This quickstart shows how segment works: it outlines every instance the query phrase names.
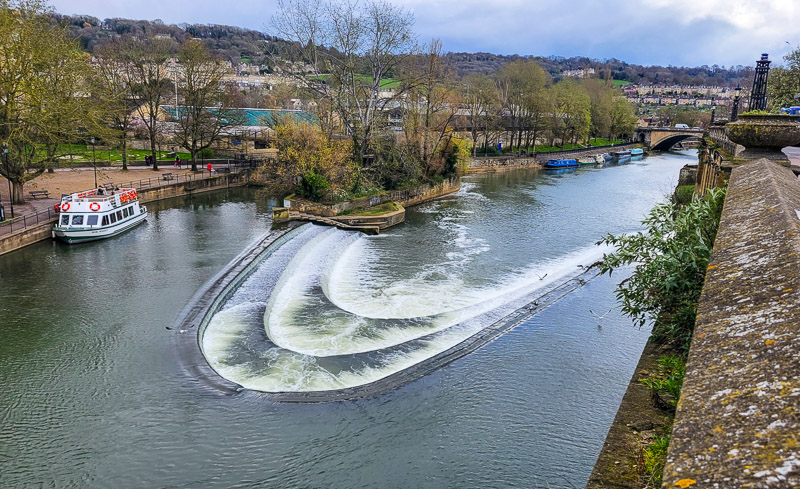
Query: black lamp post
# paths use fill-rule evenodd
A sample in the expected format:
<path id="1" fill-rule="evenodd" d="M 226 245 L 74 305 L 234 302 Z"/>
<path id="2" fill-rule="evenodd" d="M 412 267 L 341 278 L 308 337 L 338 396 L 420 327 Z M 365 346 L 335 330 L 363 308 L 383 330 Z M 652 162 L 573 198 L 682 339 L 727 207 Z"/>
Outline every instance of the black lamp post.
<path id="1" fill-rule="evenodd" d="M 741 89 L 738 83 L 737 86 L 734 90 L 734 94 L 733 105 L 731 113 L 730 122 L 735 122 L 738 118 L 738 114 L 740 101 Z"/>
<path id="2" fill-rule="evenodd" d="M 0 222 L 4 221 L 5 219 L 5 210 L 3 205 L 2 204 L 2 200 L 0 196 Z M 4 144 L 3 147 L 4 150 L 8 147 Z M 9 195 L 10 196 L 11 196 L 10 192 Z"/>
<path id="3" fill-rule="evenodd" d="M 93 150 L 93 159 L 94 181 L 94 187 L 96 188 L 98 187 L 96 169 L 95 147 L 95 139 L 93 135 L 90 139 L 90 142 L 92 146 Z"/>
<path id="4" fill-rule="evenodd" d="M 9 168 L 8 157 L 8 153 L 9 153 L 7 144 L 4 143 L 2 147 L 3 149 L 3 153 L 5 161 L 6 175 L 10 175 Z M 11 218 L 15 217 L 14 216 L 13 203 L 13 196 L 11 183 L 10 178 L 7 178 L 8 182 L 10 204 Z"/>

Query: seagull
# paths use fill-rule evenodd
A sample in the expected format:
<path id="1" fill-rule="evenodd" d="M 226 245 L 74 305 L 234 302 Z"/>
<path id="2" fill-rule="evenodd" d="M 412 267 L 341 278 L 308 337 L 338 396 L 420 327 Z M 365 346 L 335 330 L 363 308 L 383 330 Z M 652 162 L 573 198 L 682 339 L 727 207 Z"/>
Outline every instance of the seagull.
<path id="1" fill-rule="evenodd" d="M 592 315 L 598 318 L 598 323 L 597 325 L 598 329 L 601 329 L 601 325 L 602 321 L 614 308 L 611 308 L 605 313 L 601 315 L 596 314 L 591 308 L 589 311 Z"/>
<path id="2" fill-rule="evenodd" d="M 546 273 L 542 276 L 538 276 L 540 275 L 536 274 L 539 279 L 542 280 L 549 274 L 547 273 Z"/>

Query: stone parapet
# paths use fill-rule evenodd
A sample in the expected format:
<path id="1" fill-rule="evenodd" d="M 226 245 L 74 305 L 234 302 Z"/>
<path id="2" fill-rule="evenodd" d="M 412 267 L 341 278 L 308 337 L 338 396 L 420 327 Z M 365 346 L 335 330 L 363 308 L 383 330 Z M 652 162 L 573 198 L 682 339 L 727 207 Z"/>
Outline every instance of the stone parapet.
<path id="1" fill-rule="evenodd" d="M 698 315 L 663 479 L 665 487 L 721 488 L 736 487 L 800 487 L 800 183 L 790 169 L 763 159 L 733 168 L 721 221 L 698 309 Z"/>

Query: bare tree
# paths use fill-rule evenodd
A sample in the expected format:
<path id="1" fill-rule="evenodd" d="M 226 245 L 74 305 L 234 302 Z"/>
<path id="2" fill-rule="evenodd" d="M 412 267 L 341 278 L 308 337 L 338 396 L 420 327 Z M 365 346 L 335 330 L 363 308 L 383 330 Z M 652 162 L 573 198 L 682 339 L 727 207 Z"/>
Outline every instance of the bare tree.
<path id="1" fill-rule="evenodd" d="M 219 139 L 225 127 L 232 127 L 243 123 L 243 112 L 233 108 L 234 100 L 231 96 L 231 92 L 223 89 L 224 76 L 230 71 L 219 59 L 213 57 L 202 41 L 192 39 L 184 42 L 181 46 L 178 53 L 180 80 L 180 91 L 183 103 L 176 110 L 177 130 L 175 134 L 176 142 L 190 151 L 192 170 L 197 172 L 197 157 L 200 152 L 209 147 Z"/>
<path id="2" fill-rule="evenodd" d="M 133 113 L 138 107 L 137 99 L 133 95 L 133 82 L 131 78 L 131 72 L 124 60 L 124 44 L 118 39 L 114 39 L 96 48 L 95 53 L 96 57 L 94 83 L 94 90 L 96 94 L 94 108 L 98 115 L 95 120 L 99 123 L 93 131 L 98 134 L 101 138 L 113 141 L 121 147 L 122 169 L 127 170 L 129 131 L 131 127 Z"/>
<path id="3" fill-rule="evenodd" d="M 131 81 L 131 95 L 142 103 L 137 110 L 147 130 L 150 143 L 153 166 L 153 170 L 158 170 L 156 155 L 158 135 L 162 123 L 158 118 L 162 117 L 161 108 L 166 96 L 170 93 L 171 85 L 167 68 L 169 59 L 174 55 L 176 46 L 173 40 L 157 37 L 142 40 L 127 38 L 122 49 L 123 59 Z"/>
<path id="4" fill-rule="evenodd" d="M 341 2 L 308 0 L 279 0 L 278 14 L 271 20 L 277 35 L 294 43 L 295 59 L 302 59 L 300 64 L 276 61 L 303 86 L 330 102 L 336 111 L 347 133 L 354 140 L 354 152 L 359 166 L 368 151 L 380 114 L 402 94 L 402 89 L 387 90 L 384 84 L 411 50 L 414 40 L 411 30 L 414 20 L 412 14 L 383 0 L 346 0 Z"/>
<path id="5" fill-rule="evenodd" d="M 464 105 L 466 109 L 473 141 L 473 156 L 476 156 L 479 136 L 483 128 L 483 134 L 484 148 L 488 137 L 487 132 L 492 120 L 497 114 L 497 105 L 499 101 L 499 93 L 493 80 L 487 75 L 480 73 L 466 75 L 462 81 L 464 88 Z"/>
<path id="6" fill-rule="evenodd" d="M 409 89 L 403 103 L 405 115 L 404 129 L 407 142 L 415 146 L 423 166 L 423 173 L 426 177 L 439 172 L 443 169 L 441 150 L 452 133 L 452 123 L 460 105 L 457 87 L 441 54 L 442 48 L 441 41 L 433 40 L 420 55 L 415 56 L 409 74 L 414 83 L 413 87 Z"/>

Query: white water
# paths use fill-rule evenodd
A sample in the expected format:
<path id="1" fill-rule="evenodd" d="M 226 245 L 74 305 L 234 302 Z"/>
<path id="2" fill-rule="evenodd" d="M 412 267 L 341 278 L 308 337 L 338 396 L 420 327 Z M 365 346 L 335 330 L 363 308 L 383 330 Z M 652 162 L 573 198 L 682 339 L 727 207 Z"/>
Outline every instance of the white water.
<path id="1" fill-rule="evenodd" d="M 499 280 L 502 286 L 468 287 L 456 271 L 465 256 L 458 251 L 447 253 L 448 261 L 393 282 L 371 273 L 378 264 L 373 243 L 393 236 L 370 237 L 337 229 L 308 226 L 306 230 L 285 246 L 293 256 L 283 268 L 268 297 L 261 301 L 254 300 L 269 275 L 264 272 L 281 260 L 280 253 L 269 259 L 245 282 L 225 308 L 213 317 L 203 337 L 203 349 L 208 360 L 219 374 L 248 388 L 267 392 L 330 390 L 370 383 L 419 363 L 457 344 L 580 271 L 578 266 L 592 263 L 601 257 L 605 249 L 594 246 L 581 249 L 557 259 L 537 263 Z M 456 250 L 467 249 L 475 244 L 460 228 L 461 239 L 454 242 Z M 256 329 L 259 318 L 263 318 L 264 330 L 273 344 L 260 337 Z M 335 368 L 337 357 L 350 356 L 344 368 Z M 427 278 L 440 275 L 448 278 L 432 281 Z"/>
<path id="2" fill-rule="evenodd" d="M 648 163 L 563 174 L 510 174 L 465 181 L 458 194 L 410 209 L 405 223 L 378 237 L 308 224 L 264 262 L 211 320 L 201 340 L 208 362 L 223 377 L 251 389 L 270 392 L 331 390 L 367 384 L 413 366 L 451 348 L 578 274 L 584 266 L 597 262 L 608 249 L 593 244 L 607 232 L 618 233 L 637 228 L 642 217 L 660 197 L 665 177 L 676 175 L 681 159 L 667 163 L 657 157 Z M 587 322 L 596 319 L 586 310 Z"/>

